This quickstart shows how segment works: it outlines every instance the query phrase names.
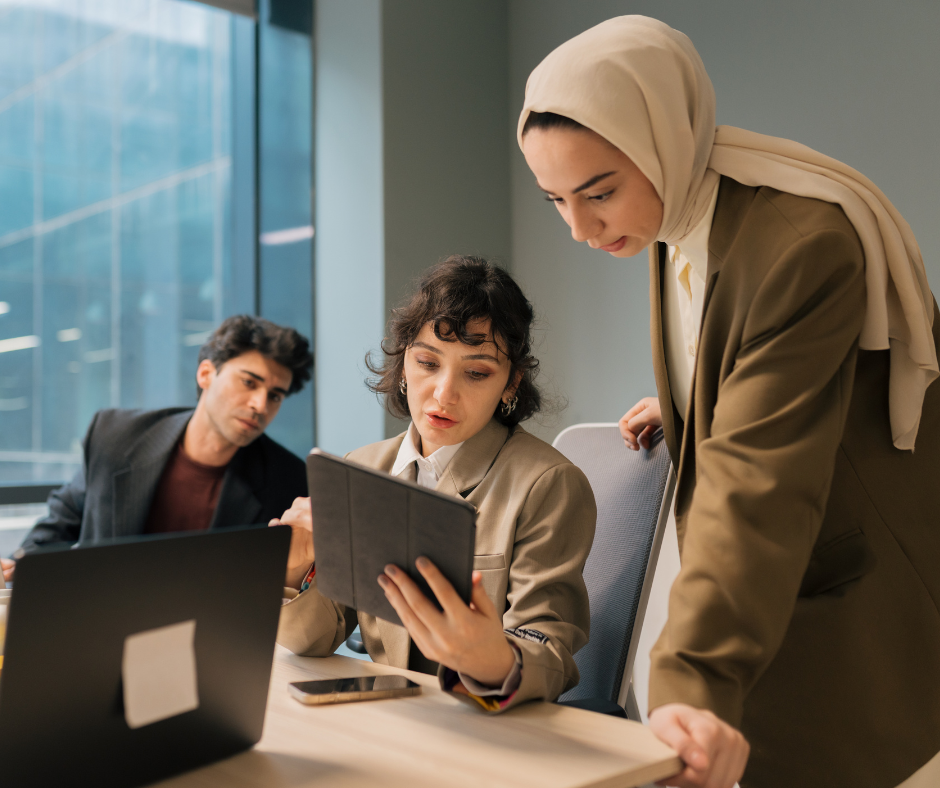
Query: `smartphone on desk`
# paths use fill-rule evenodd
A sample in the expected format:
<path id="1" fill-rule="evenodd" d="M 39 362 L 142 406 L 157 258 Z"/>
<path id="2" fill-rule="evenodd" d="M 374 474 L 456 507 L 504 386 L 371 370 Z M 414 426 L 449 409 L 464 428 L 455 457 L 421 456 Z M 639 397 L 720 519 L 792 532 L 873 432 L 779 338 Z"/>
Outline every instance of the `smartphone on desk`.
<path id="1" fill-rule="evenodd" d="M 293 697 L 304 704 L 313 705 L 330 704 L 418 695 L 421 691 L 420 685 L 402 676 L 394 675 L 386 675 L 296 682 L 289 684 L 289 692 Z"/>

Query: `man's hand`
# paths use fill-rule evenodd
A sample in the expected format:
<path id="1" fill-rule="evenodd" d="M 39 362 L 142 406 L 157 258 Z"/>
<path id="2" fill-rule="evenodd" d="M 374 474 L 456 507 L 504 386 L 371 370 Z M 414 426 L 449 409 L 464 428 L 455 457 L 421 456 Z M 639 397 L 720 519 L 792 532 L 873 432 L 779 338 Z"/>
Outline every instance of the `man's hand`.
<path id="1" fill-rule="evenodd" d="M 377 580 L 420 651 L 430 660 L 438 662 L 485 685 L 500 688 L 515 664 L 515 655 L 504 634 L 502 620 L 482 586 L 480 572 L 473 572 L 471 604 L 466 606 L 451 584 L 427 558 L 419 558 L 415 564 L 426 580 L 443 608 L 440 612 L 404 571 L 390 564 Z"/>
<path id="2" fill-rule="evenodd" d="M 627 447 L 637 452 L 641 446 L 646 449 L 650 449 L 650 438 L 657 428 L 662 426 L 662 418 L 658 398 L 648 397 L 641 400 L 628 411 L 619 421 L 619 429 Z"/>
<path id="3" fill-rule="evenodd" d="M 4 580 L 8 582 L 12 581 L 16 563 L 14 560 L 0 558 L 0 569 L 2 569 Z"/>
<path id="4" fill-rule="evenodd" d="M 681 788 L 731 788 L 742 777 L 749 754 L 749 745 L 740 732 L 716 717 L 713 713 L 683 704 L 673 703 L 658 707 L 650 713 L 650 727 L 657 737 L 677 751 L 687 767 L 678 775 L 659 781 L 657 785 Z"/>
<path id="5" fill-rule="evenodd" d="M 315 559 L 315 555 L 312 533 L 312 516 L 309 498 L 296 498 L 291 507 L 279 518 L 274 518 L 269 522 L 269 526 L 288 525 L 292 528 L 292 532 L 285 583 L 287 587 L 299 589 L 306 575 Z"/>

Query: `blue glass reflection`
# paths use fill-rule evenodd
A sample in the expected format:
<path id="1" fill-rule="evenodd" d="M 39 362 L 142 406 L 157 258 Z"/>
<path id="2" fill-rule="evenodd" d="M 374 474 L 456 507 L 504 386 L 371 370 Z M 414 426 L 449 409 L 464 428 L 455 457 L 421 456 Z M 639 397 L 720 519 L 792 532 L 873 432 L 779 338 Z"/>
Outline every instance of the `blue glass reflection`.
<path id="1" fill-rule="evenodd" d="M 63 0 L 54 6 L 6 5 L 0 31 L 0 481 L 63 479 L 74 469 L 81 440 L 92 414 L 101 407 L 161 407 L 195 402 L 194 371 L 199 345 L 232 305 L 230 262 L 233 80 L 232 39 L 235 22 L 230 14 L 207 6 L 173 0 Z"/>

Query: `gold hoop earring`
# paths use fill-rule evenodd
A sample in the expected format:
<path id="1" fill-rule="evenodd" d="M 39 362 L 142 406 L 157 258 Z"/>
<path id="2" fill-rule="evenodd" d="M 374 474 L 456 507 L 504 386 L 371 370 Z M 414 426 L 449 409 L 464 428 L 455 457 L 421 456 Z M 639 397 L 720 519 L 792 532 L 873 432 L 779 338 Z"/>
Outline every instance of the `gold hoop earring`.
<path id="1" fill-rule="evenodd" d="M 406 395 L 407 389 L 407 383 L 404 377 L 401 377 L 399 384 L 399 389 L 402 395 Z"/>
<path id="2" fill-rule="evenodd" d="M 518 396 L 514 395 L 512 399 L 508 402 L 503 402 L 501 405 L 501 412 L 504 417 L 508 417 L 515 409 L 517 405 L 518 401 Z"/>

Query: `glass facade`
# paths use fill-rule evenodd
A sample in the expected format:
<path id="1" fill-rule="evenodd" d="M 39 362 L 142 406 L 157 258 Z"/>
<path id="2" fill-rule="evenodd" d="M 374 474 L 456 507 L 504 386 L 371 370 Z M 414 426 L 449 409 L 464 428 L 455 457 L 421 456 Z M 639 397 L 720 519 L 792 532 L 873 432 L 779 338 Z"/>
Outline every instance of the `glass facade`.
<path id="1" fill-rule="evenodd" d="M 254 22 L 208 6 L 177 0 L 0 0 L 0 483 L 67 479 L 77 466 L 81 440 L 94 411 L 104 407 L 151 408 L 195 404 L 195 361 L 201 344 L 225 315 L 262 310 L 256 284 L 266 281 L 256 253 L 255 183 Z M 310 297 L 302 296 L 299 308 L 266 308 L 261 313 L 311 333 Z M 309 164 L 310 130 L 306 125 L 307 187 L 302 208 L 272 230 L 310 224 Z M 285 432 L 290 448 L 304 453 L 312 443 L 312 404 L 305 423 Z M 293 299 L 311 282 L 309 240 L 306 244 L 305 282 L 294 282 Z M 294 120 L 280 116 L 279 124 L 289 126 Z"/>

